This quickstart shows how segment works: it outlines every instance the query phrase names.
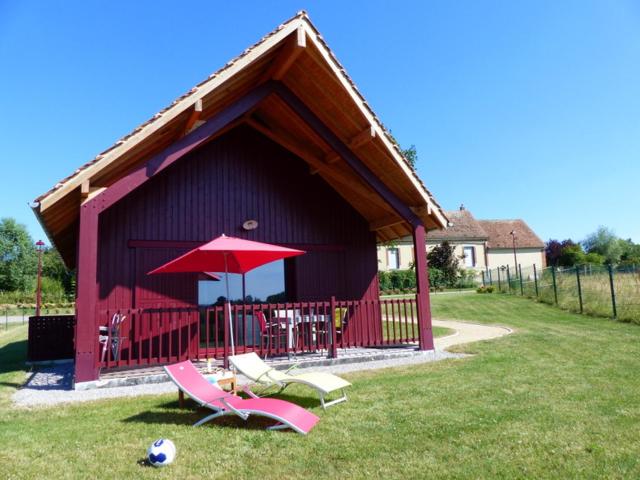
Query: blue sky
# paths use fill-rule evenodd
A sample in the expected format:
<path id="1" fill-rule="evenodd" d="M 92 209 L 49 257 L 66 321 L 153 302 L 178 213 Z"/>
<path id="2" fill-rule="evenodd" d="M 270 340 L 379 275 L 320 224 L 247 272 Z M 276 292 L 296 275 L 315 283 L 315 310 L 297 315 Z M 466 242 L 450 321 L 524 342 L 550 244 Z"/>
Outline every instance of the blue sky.
<path id="1" fill-rule="evenodd" d="M 172 101 L 298 10 L 305 9 L 384 123 L 405 147 L 415 143 L 419 155 L 418 172 L 443 207 L 451 210 L 463 202 L 478 218 L 524 218 L 542 238 L 581 239 L 601 225 L 609 226 L 620 236 L 640 242 L 638 179 L 640 175 L 640 3 L 631 1 L 484 1 L 348 2 L 342 1 L 204 2 L 120 1 L 49 2 L 0 0 L 0 217 L 11 216 L 26 224 L 34 237 L 44 236 L 27 203 Z"/>

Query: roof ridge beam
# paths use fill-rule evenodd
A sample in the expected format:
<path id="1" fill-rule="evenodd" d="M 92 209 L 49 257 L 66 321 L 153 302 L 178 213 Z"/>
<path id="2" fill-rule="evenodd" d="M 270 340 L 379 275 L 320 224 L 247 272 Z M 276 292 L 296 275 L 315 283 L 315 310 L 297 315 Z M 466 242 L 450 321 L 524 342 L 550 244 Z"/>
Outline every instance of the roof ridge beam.
<path id="1" fill-rule="evenodd" d="M 282 51 L 264 74 L 260 81 L 277 80 L 281 80 L 306 47 L 306 31 L 301 24 L 290 36 L 291 37 L 282 48 Z"/>

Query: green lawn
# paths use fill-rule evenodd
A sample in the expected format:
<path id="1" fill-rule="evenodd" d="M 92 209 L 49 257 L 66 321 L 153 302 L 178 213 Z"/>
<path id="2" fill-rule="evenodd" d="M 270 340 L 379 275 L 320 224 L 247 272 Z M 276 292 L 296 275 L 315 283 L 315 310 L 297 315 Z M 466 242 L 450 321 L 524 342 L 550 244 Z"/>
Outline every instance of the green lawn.
<path id="1" fill-rule="evenodd" d="M 23 326 L 0 332 L 0 464 L 3 478 L 110 478 L 382 478 L 640 478 L 640 420 L 640 326 L 572 314 L 525 299 L 498 295 L 445 295 L 432 297 L 435 317 L 504 324 L 516 328 L 516 334 L 460 349 L 478 354 L 464 359 L 346 375 L 354 384 L 348 402 L 323 412 L 317 406 L 317 400 L 307 389 L 291 387 L 287 398 L 309 407 L 321 416 L 321 421 L 308 437 L 286 432 L 265 432 L 262 420 L 223 419 L 199 428 L 189 426 L 206 412 L 178 409 L 175 395 L 106 401 L 47 409 L 20 410 L 10 406 L 9 396 L 24 378 L 21 363 L 25 347 Z M 179 449 L 175 464 L 161 471 L 144 466 L 142 461 L 147 444 L 159 437 L 170 437 Z"/>

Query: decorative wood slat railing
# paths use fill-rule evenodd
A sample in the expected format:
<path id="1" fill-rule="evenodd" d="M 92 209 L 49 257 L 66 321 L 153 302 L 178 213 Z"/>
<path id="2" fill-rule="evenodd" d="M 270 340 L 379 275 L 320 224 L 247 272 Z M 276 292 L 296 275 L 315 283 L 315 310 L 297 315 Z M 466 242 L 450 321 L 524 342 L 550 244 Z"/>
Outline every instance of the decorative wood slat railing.
<path id="1" fill-rule="evenodd" d="M 380 347 L 418 343 L 417 307 L 415 298 L 405 299 L 331 301 L 270 304 L 224 305 L 202 308 L 171 306 L 103 310 L 98 313 L 102 336 L 96 360 L 98 368 L 106 369 L 170 363 L 187 359 L 222 359 L 231 354 L 231 339 L 229 324 L 233 325 L 235 353 L 256 352 L 261 356 L 277 356 L 324 352 L 329 356 L 338 356 L 338 350 L 354 347 Z M 118 329 L 114 327 L 114 315 L 127 316 Z"/>

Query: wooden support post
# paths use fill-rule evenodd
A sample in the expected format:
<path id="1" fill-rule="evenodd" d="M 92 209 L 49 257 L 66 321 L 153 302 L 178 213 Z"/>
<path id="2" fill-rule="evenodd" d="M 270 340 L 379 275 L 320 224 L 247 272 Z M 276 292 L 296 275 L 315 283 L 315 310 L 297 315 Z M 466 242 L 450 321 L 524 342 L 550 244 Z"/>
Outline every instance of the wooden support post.
<path id="1" fill-rule="evenodd" d="M 536 298 L 540 297 L 539 296 L 538 282 L 537 275 L 537 269 L 536 264 L 533 264 L 534 279 Z"/>
<path id="2" fill-rule="evenodd" d="M 98 327 L 96 315 L 97 293 L 97 260 L 98 238 L 98 205 L 94 203 L 81 205 L 80 214 L 77 271 L 77 293 L 75 339 L 75 383 L 97 380 L 99 375 L 97 348 L 98 340 Z"/>
<path id="3" fill-rule="evenodd" d="M 330 303 L 330 321 L 331 341 L 330 354 L 330 358 L 337 358 L 337 341 L 336 322 L 337 318 L 336 317 L 339 312 L 336 312 L 336 301 L 335 296 L 331 296 Z"/>
<path id="4" fill-rule="evenodd" d="M 418 328 L 419 338 L 419 346 L 420 350 L 433 350 L 434 346 L 432 330 L 432 324 L 430 307 L 429 286 L 428 270 L 425 231 L 424 225 L 416 225 L 413 229 L 413 236 L 415 256 L 415 264 L 417 293 L 416 297 L 417 303 Z"/>

